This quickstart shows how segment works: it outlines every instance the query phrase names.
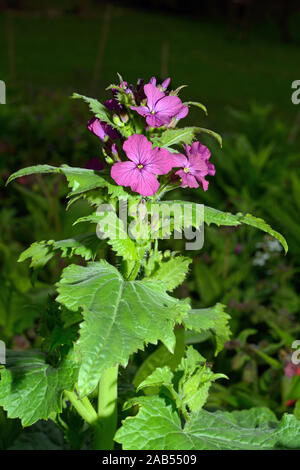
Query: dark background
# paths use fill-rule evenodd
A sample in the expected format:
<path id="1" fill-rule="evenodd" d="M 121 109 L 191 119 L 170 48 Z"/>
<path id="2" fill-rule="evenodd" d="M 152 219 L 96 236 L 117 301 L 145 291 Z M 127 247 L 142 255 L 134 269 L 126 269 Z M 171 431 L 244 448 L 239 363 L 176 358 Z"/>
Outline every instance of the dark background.
<path id="1" fill-rule="evenodd" d="M 291 82 L 299 76 L 300 10 L 298 1 L 202 0 L 197 2 L 173 0 L 140 0 L 107 2 L 98 0 L 81 2 L 73 0 L 51 1 L 2 1 L 0 13 L 0 77 L 7 82 L 8 105 L 15 103 L 33 103 L 40 92 L 59 94 L 66 99 L 74 91 L 103 96 L 104 88 L 116 78 L 116 72 L 121 73 L 127 81 L 132 82 L 141 77 L 148 79 L 152 75 L 173 77 L 173 85 L 185 84 L 189 87 L 183 91 L 182 97 L 206 102 L 209 111 L 208 124 L 217 126 L 220 132 L 224 132 L 224 115 L 228 105 L 246 109 L 250 101 L 273 104 L 275 110 L 291 125 L 298 109 L 291 103 Z M 23 96 L 19 102 L 19 92 Z"/>
<path id="2" fill-rule="evenodd" d="M 86 125 L 91 115 L 86 105 L 79 100 L 70 100 L 71 93 L 77 92 L 103 100 L 111 97 L 105 88 L 118 80 L 118 71 L 129 84 L 141 77 L 148 81 L 153 75 L 163 80 L 170 75 L 172 88 L 187 85 L 179 94 L 183 101 L 199 101 L 208 107 L 208 117 L 198 108 L 193 108 L 179 126 L 192 125 L 213 129 L 223 136 L 223 149 L 210 137 L 198 137 L 211 151 L 217 175 L 209 178 L 209 191 L 184 189 L 170 193 L 170 198 L 192 200 L 224 211 L 250 213 L 265 220 L 286 237 L 289 247 L 286 257 L 272 238 L 251 227 L 206 227 L 204 248 L 199 252 L 188 252 L 194 261 L 187 279 L 174 295 L 181 297 L 190 297 L 194 308 L 210 307 L 221 301 L 231 317 L 232 338 L 216 359 L 209 335 L 186 338 L 213 364 L 214 371 L 224 373 L 231 379 L 212 385 L 207 408 L 233 410 L 267 405 L 279 416 L 286 411 L 300 415 L 300 369 L 291 365 L 291 344 L 300 337 L 299 261 L 300 257 L 300 106 L 292 103 L 292 82 L 300 79 L 300 1 L 218 0 L 181 1 L 177 0 L 85 1 L 64 0 L 50 1 L 0 1 L 0 79 L 6 82 L 8 103 L 0 107 L 0 336 L 10 349 L 40 348 L 40 319 L 46 308 L 48 296 L 67 261 L 58 255 L 33 279 L 27 263 L 17 263 L 20 253 L 36 240 L 63 240 L 85 230 L 81 225 L 72 226 L 74 220 L 91 210 L 83 200 L 75 203 L 70 211 L 65 211 L 67 185 L 60 175 L 23 177 L 5 188 L 5 182 L 11 173 L 26 166 L 38 164 L 86 166 L 92 157 L 102 158 L 98 139 L 87 130 Z M 29 449 L 43 445 L 33 440 L 29 430 L 22 433 L 18 422 L 7 419 L 0 409 L 0 448 L 22 447 L 15 436 L 29 436 Z M 122 371 L 121 405 L 128 390 L 135 394 L 131 381 L 137 368 L 152 350 L 150 346 L 146 351 L 138 353 L 127 369 Z M 168 249 L 182 251 L 185 245 L 168 240 Z M 94 226 L 89 224 L 85 231 L 94 231 Z M 287 367 L 293 372 L 288 376 Z"/>

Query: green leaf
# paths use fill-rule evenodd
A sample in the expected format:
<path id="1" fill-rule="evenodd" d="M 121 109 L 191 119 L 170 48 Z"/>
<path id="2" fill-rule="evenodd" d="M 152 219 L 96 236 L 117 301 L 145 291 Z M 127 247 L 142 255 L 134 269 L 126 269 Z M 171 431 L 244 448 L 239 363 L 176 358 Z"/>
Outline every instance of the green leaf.
<path id="1" fill-rule="evenodd" d="M 207 400 L 209 390 L 211 383 L 220 378 L 228 378 L 223 374 L 216 374 L 205 364 L 206 360 L 193 347 L 188 347 L 186 351 L 186 356 L 182 358 L 181 362 L 175 371 L 176 377 L 174 381 L 174 375 L 168 366 L 158 368 L 154 371 L 138 386 L 138 390 L 147 388 L 145 394 L 157 394 L 167 388 L 178 409 L 182 412 L 184 416 L 187 416 L 187 411 L 197 411 L 201 409 Z"/>
<path id="2" fill-rule="evenodd" d="M 279 233 L 271 228 L 263 219 L 257 218 L 249 214 L 243 215 L 242 213 L 232 214 L 228 212 L 223 212 L 207 206 L 204 206 L 204 222 L 208 225 L 213 223 L 219 226 L 238 226 L 242 224 L 250 225 L 263 231 L 269 234 L 278 240 L 282 245 L 286 254 L 288 250 L 287 242 L 284 237 Z M 185 204 L 191 207 L 193 213 L 196 214 L 198 204 L 186 201 L 178 201 L 175 200 L 171 201 L 163 201 L 158 204 L 162 209 L 164 205 L 171 206 L 178 204 L 183 207 Z M 184 212 L 182 208 L 180 219 L 175 221 L 176 223 L 183 226 L 187 223 L 184 219 Z M 196 215 L 192 218 L 195 219 Z"/>
<path id="3" fill-rule="evenodd" d="M 15 351 L 7 351 L 7 361 L 6 368 L 1 370 L 0 391 L 0 405 L 7 411 L 9 418 L 20 418 L 23 426 L 29 426 L 40 419 L 48 419 L 52 413 L 60 412 L 62 408 L 62 394 L 64 390 L 73 390 L 74 385 L 78 374 L 78 366 L 74 359 L 74 355 L 72 351 L 69 354 L 62 362 L 58 368 L 55 368 L 46 363 L 45 356 L 42 352 L 32 351 L 21 352 Z"/>
<path id="4" fill-rule="evenodd" d="M 161 344 L 154 352 L 147 357 L 138 370 L 135 376 L 132 384 L 136 387 L 159 367 L 168 366 L 171 370 L 175 370 L 182 358 L 185 352 L 184 337 L 184 332 L 183 328 L 176 328 L 175 331 L 176 340 L 176 344 L 175 349 L 173 354 L 167 349 L 165 345 Z"/>
<path id="5" fill-rule="evenodd" d="M 168 260 L 161 263 L 159 267 L 150 277 L 150 279 L 159 281 L 163 282 L 167 291 L 172 291 L 181 284 L 184 280 L 187 274 L 189 269 L 189 265 L 191 264 L 192 260 L 189 258 L 181 256 L 176 256 L 178 257 L 173 257 Z"/>
<path id="6" fill-rule="evenodd" d="M 222 137 L 217 133 L 216 132 L 209 129 L 203 128 L 199 128 L 198 126 L 197 131 L 197 133 L 204 133 L 209 135 L 215 139 L 219 144 L 222 149 Z"/>
<path id="7" fill-rule="evenodd" d="M 116 433 L 115 440 L 122 444 L 123 450 L 255 450 L 268 450 L 280 448 L 289 449 L 300 449 L 300 422 L 290 415 L 284 416 L 279 424 L 275 415 L 269 410 L 265 408 L 254 408 L 243 411 L 226 412 L 218 411 L 213 413 L 203 410 L 191 414 L 189 421 L 182 427 L 179 416 L 171 406 L 167 405 L 164 399 L 156 396 L 136 398 L 135 403 L 140 404 L 140 410 L 136 416 L 126 418 L 122 426 Z"/>
<path id="8" fill-rule="evenodd" d="M 81 396 L 88 394 L 94 390 L 104 370 L 117 364 L 126 365 L 131 354 L 144 347 L 145 343 L 156 343 L 160 339 L 172 352 L 175 345 L 175 339 L 173 331 L 175 322 L 182 318 L 190 306 L 169 296 L 165 291 L 161 283 L 153 281 L 125 281 L 117 270 L 106 261 L 90 263 L 85 267 L 72 265 L 66 268 L 58 285 L 59 296 L 57 300 L 73 312 L 82 307 L 84 320 L 81 324 L 80 337 L 77 345 L 82 361 L 78 380 L 79 391 Z"/>
<path id="9" fill-rule="evenodd" d="M 294 412 L 293 412 L 295 417 L 300 421 L 300 399 L 298 399 L 295 405 Z"/>
<path id="10" fill-rule="evenodd" d="M 176 144 L 191 144 L 196 136 L 198 134 L 202 133 L 206 133 L 210 135 L 216 139 L 222 148 L 222 139 L 220 135 L 215 132 L 208 129 L 197 127 L 184 127 L 186 128 L 172 129 L 168 129 L 159 137 L 153 138 L 153 144 L 156 146 L 168 148 Z"/>
<path id="11" fill-rule="evenodd" d="M 208 114 L 206 106 L 198 102 L 188 101 L 189 102 L 184 102 L 183 105 L 193 106 L 197 107 L 201 109 L 205 112 L 206 116 Z"/>
<path id="12" fill-rule="evenodd" d="M 172 381 L 173 377 L 173 373 L 172 372 L 168 366 L 164 366 L 166 367 L 158 368 L 151 374 L 142 382 L 141 382 L 137 388 L 137 391 L 147 387 L 160 387 L 163 385 L 173 387 Z"/>
<path id="13" fill-rule="evenodd" d="M 48 246 L 48 242 L 43 241 L 39 242 L 34 242 L 27 250 L 23 251 L 19 257 L 18 262 L 22 262 L 31 258 L 30 267 L 34 269 L 38 269 L 43 267 L 54 257 L 54 252 L 51 251 L 50 246 Z"/>
<path id="14" fill-rule="evenodd" d="M 134 241 L 130 238 L 124 228 L 123 220 L 119 219 L 114 211 L 104 211 L 100 213 L 95 213 L 77 220 L 74 225 L 83 222 L 97 223 L 97 231 L 103 232 L 103 237 L 116 253 L 121 256 L 126 260 L 139 260 L 140 258 L 139 252 Z"/>
<path id="15" fill-rule="evenodd" d="M 279 233 L 271 228 L 263 219 L 257 218 L 249 214 L 244 215 L 241 213 L 233 214 L 219 211 L 215 209 L 205 206 L 204 212 L 205 214 L 205 222 L 209 225 L 213 223 L 219 226 L 221 225 L 236 226 L 242 224 L 246 224 L 252 226 L 261 230 L 269 234 L 275 238 L 280 242 L 284 249 L 286 254 L 288 250 L 287 242 L 284 237 Z"/>
<path id="16" fill-rule="evenodd" d="M 89 106 L 90 110 L 94 113 L 94 115 L 102 121 L 109 123 L 112 127 L 116 127 L 113 121 L 112 121 L 110 113 L 108 109 L 101 103 L 97 100 L 77 93 L 73 93 L 72 98 L 75 99 L 81 99 L 85 101 Z"/>
<path id="17" fill-rule="evenodd" d="M 156 218 L 157 222 L 157 236 L 169 235 L 174 229 L 179 231 L 183 228 L 192 227 L 199 229 L 204 221 L 204 205 L 191 202 L 175 200 L 171 201 L 149 202 L 147 205 L 148 213 L 151 214 L 151 219 Z M 153 234 L 156 234 L 153 230 Z"/>
<path id="18" fill-rule="evenodd" d="M 168 129 L 159 137 L 155 137 L 153 140 L 153 145 L 161 147 L 170 147 L 173 145 L 182 143 L 186 144 L 190 144 L 192 142 L 195 135 L 195 127 L 184 127 L 186 128 L 172 129 Z"/>
<path id="19" fill-rule="evenodd" d="M 99 248 L 103 245 L 103 241 L 98 238 L 96 234 L 81 234 L 73 238 L 57 241 L 52 240 L 36 242 L 34 243 L 20 255 L 18 262 L 22 262 L 31 258 L 30 268 L 31 267 L 35 269 L 43 267 L 55 254 L 55 251 L 61 250 L 61 257 L 71 257 L 75 255 L 81 256 L 86 260 L 90 260 L 94 259 Z"/>
<path id="20" fill-rule="evenodd" d="M 60 173 L 60 169 L 59 168 L 48 165 L 37 165 L 33 166 L 27 167 L 26 168 L 19 170 L 11 175 L 8 179 L 6 183 L 6 185 L 10 183 L 12 181 L 23 176 L 42 173 Z"/>
<path id="21" fill-rule="evenodd" d="M 102 171 L 98 172 L 89 169 L 70 167 L 66 165 L 62 165 L 61 167 L 55 167 L 47 165 L 36 165 L 38 166 L 33 166 L 22 169 L 12 174 L 7 181 L 6 185 L 19 177 L 31 174 L 44 173 L 53 173 L 62 174 L 67 178 L 68 184 L 71 189 L 71 191 L 67 197 L 73 197 L 92 190 L 96 188 L 106 188 L 109 194 L 113 196 L 113 197 L 124 196 L 128 197 L 128 193 L 122 187 L 115 184 L 109 175 Z"/>
<path id="22" fill-rule="evenodd" d="M 212 383 L 216 380 L 222 378 L 228 378 L 223 374 L 215 374 L 206 364 L 202 364 L 205 360 L 193 347 L 189 346 L 186 352 L 186 357 L 184 357 L 176 370 L 183 373 L 178 385 L 178 393 L 181 398 L 181 408 L 183 412 L 183 407 L 187 407 L 191 411 L 199 411 L 204 405 L 208 397 L 209 390 Z"/>
<path id="23" fill-rule="evenodd" d="M 224 310 L 225 306 L 219 303 L 217 303 L 214 307 L 203 309 L 193 309 L 189 311 L 183 321 L 185 328 L 196 331 L 196 332 L 200 333 L 207 330 L 212 330 L 215 336 L 216 340 L 216 347 L 215 356 L 223 349 L 225 342 L 229 340 L 230 336 L 230 328 L 228 324 L 230 317 Z"/>

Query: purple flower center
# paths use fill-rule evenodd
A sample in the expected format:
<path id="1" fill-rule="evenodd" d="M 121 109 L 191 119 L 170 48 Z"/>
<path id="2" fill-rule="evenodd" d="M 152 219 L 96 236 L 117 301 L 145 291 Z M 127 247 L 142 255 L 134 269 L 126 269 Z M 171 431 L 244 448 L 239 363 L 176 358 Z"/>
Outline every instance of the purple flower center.
<path id="1" fill-rule="evenodd" d="M 141 169 L 145 166 L 142 164 L 140 164 L 136 166 L 140 169 Z"/>
<path id="2" fill-rule="evenodd" d="M 185 166 L 184 171 L 185 173 L 189 173 L 190 172 L 190 168 L 186 167 Z"/>

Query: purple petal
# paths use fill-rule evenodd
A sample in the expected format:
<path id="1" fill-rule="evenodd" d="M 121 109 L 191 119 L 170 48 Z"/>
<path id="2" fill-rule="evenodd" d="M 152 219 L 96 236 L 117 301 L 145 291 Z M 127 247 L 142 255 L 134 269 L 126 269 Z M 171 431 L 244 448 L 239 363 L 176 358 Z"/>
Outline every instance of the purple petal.
<path id="1" fill-rule="evenodd" d="M 183 168 L 187 166 L 188 164 L 188 160 L 186 156 L 182 154 L 178 153 L 179 154 L 172 154 L 173 162 L 173 166 L 175 167 L 179 167 Z"/>
<path id="2" fill-rule="evenodd" d="M 191 170 L 193 171 L 200 172 L 201 174 L 201 176 L 206 176 L 204 175 L 208 174 L 208 170 L 206 161 L 202 158 L 201 159 L 201 155 L 197 154 L 195 155 L 191 155 L 189 159 L 189 165 Z"/>
<path id="3" fill-rule="evenodd" d="M 204 145 L 199 142 L 194 142 L 190 148 L 190 154 L 192 155 L 201 154 L 201 156 L 204 160 L 208 160 L 210 158 L 211 154 L 208 148 Z"/>
<path id="4" fill-rule="evenodd" d="M 194 176 L 184 172 L 184 170 L 180 170 L 175 173 L 175 174 L 179 176 L 182 180 L 181 185 L 182 187 L 186 187 L 187 186 L 191 188 L 198 188 L 199 186 L 199 185 L 195 177 Z"/>
<path id="5" fill-rule="evenodd" d="M 150 78 L 152 79 L 148 80 L 150 81 L 148 82 L 154 86 L 156 86 L 156 79 L 154 76 Z"/>
<path id="6" fill-rule="evenodd" d="M 150 156 L 152 151 L 152 144 L 147 139 L 144 135 L 136 134 L 129 137 L 123 144 L 123 148 L 126 153 L 128 158 L 137 164 L 145 164 Z"/>
<path id="7" fill-rule="evenodd" d="M 163 90 L 166 90 L 168 87 L 170 83 L 171 79 L 169 78 L 168 78 L 163 81 L 161 86 Z"/>
<path id="8" fill-rule="evenodd" d="M 146 118 L 146 123 L 147 121 L 148 126 L 153 127 L 159 127 L 163 126 L 168 123 L 172 120 L 168 117 L 164 116 L 162 116 L 163 120 L 158 114 L 153 114 L 149 113 Z M 166 121 L 167 119 L 167 123 Z"/>
<path id="9" fill-rule="evenodd" d="M 191 146 L 189 145 L 184 145 L 185 151 L 188 157 L 192 156 L 191 155 Z"/>
<path id="10" fill-rule="evenodd" d="M 157 101 L 166 96 L 163 92 L 162 92 L 156 87 L 150 83 L 149 83 L 144 86 L 144 91 L 147 98 L 147 105 L 150 111 L 154 110 L 156 105 Z"/>
<path id="11" fill-rule="evenodd" d="M 181 110 L 179 112 L 176 116 L 177 121 L 178 120 L 186 117 L 189 111 L 189 110 L 188 106 L 182 106 Z"/>
<path id="12" fill-rule="evenodd" d="M 150 115 L 149 109 L 147 107 L 143 106 L 138 107 L 134 106 L 130 106 L 130 109 L 134 110 L 140 114 L 141 116 L 145 117 L 149 115 Z"/>
<path id="13" fill-rule="evenodd" d="M 182 108 L 182 104 L 181 100 L 177 97 L 173 96 L 165 96 L 155 103 L 155 111 L 158 113 L 162 113 L 172 117 L 176 116 Z"/>
<path id="14" fill-rule="evenodd" d="M 209 184 L 209 182 L 202 177 L 201 177 L 197 180 L 199 180 L 202 186 L 204 191 L 207 191 Z"/>
<path id="15" fill-rule="evenodd" d="M 156 177 L 152 173 L 148 172 L 145 170 L 141 170 L 140 172 L 139 170 L 139 175 L 133 182 L 131 186 L 131 189 L 136 192 L 144 196 L 151 196 L 155 194 L 160 186 L 158 181 Z"/>
<path id="16" fill-rule="evenodd" d="M 114 140 L 119 138 L 119 133 L 109 125 L 106 123 L 96 118 L 92 118 L 88 123 L 87 128 L 93 133 L 102 140 L 105 140 L 106 137 L 110 137 L 113 141 Z"/>
<path id="17" fill-rule="evenodd" d="M 174 165 L 174 160 L 171 153 L 168 150 L 159 148 L 153 148 L 151 155 L 148 159 L 147 163 L 145 167 L 146 171 L 158 175 L 162 175 L 166 174 L 170 172 Z"/>
<path id="18" fill-rule="evenodd" d="M 214 176 L 216 172 L 215 167 L 212 163 L 208 162 L 207 161 L 208 170 L 208 174 Z"/>
<path id="19" fill-rule="evenodd" d="M 89 120 L 87 126 L 89 131 L 91 131 L 91 132 L 102 140 L 104 140 L 106 136 L 106 132 L 105 132 L 104 128 L 99 119 L 95 118 L 91 118 L 93 119 Z"/>
<path id="20" fill-rule="evenodd" d="M 139 171 L 135 163 L 131 162 L 132 161 L 128 161 L 126 162 L 120 162 L 114 163 L 111 169 L 111 176 L 118 185 L 127 186 L 131 186 L 132 183 L 134 179 L 138 177 L 137 173 L 139 173 Z"/>

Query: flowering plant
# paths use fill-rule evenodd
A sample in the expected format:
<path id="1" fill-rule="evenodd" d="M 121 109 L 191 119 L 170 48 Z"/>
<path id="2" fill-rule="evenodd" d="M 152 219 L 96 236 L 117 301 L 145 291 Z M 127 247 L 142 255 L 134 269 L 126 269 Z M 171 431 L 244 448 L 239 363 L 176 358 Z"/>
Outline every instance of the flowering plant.
<path id="1" fill-rule="evenodd" d="M 215 373 L 197 348 L 188 344 L 186 332 L 205 333 L 213 339 L 215 356 L 219 353 L 230 336 L 229 318 L 224 305 L 218 304 L 206 309 L 192 309 L 189 299 L 179 300 L 171 294 L 184 280 L 192 260 L 184 254 L 160 250 L 159 238 L 167 238 L 191 227 L 200 233 L 204 224 L 232 225 L 248 224 L 269 233 L 280 241 L 287 252 L 286 240 L 262 220 L 247 214 L 232 214 L 191 202 L 162 200 L 165 193 L 179 187 L 198 188 L 199 194 L 208 190 L 209 178 L 216 174 L 209 149 L 195 138 L 205 132 L 221 142 L 220 135 L 202 127 L 177 127 L 193 105 L 207 111 L 201 103 L 182 102 L 178 95 L 181 88 L 170 90 L 170 78 L 159 84 L 154 77 L 146 84 L 140 79 L 134 87 L 119 77 L 121 83 L 108 86 L 113 95 L 103 105 L 97 100 L 76 94 L 72 95 L 87 102 L 94 116 L 88 123 L 88 129 L 100 141 L 103 157 L 98 161 L 93 158 L 86 169 L 63 166 L 38 165 L 18 171 L 9 178 L 9 182 L 33 173 L 59 173 L 65 175 L 70 189 L 68 207 L 80 199 L 86 200 L 93 212 L 74 223 L 97 223 L 97 231 L 84 233 L 76 238 L 35 242 L 21 256 L 19 261 L 30 259 L 32 268 L 38 272 L 59 251 L 65 259 L 77 255 L 82 258 L 79 264 L 70 263 L 64 270 L 49 301 L 48 312 L 41 312 L 41 350 L 22 352 L 8 351 L 6 366 L 1 370 L 0 403 L 11 418 L 20 418 L 25 427 L 41 419 L 51 419 L 68 431 L 75 424 L 67 419 L 66 410 L 76 410 L 84 420 L 83 431 L 93 435 L 95 449 L 112 449 L 116 443 L 124 449 L 222 449 L 293 448 L 300 445 L 300 425 L 293 416 L 285 415 L 280 422 L 267 408 L 236 412 L 212 412 L 203 409 L 212 383 L 216 380 L 227 378 L 221 373 Z M 132 364 L 139 352 L 150 345 L 158 346 L 136 366 L 122 412 L 118 404 L 118 379 L 126 366 Z M 111 251 L 103 260 L 103 246 L 107 243 Z M 119 208 L 125 204 L 128 209 L 125 214 Z"/>

